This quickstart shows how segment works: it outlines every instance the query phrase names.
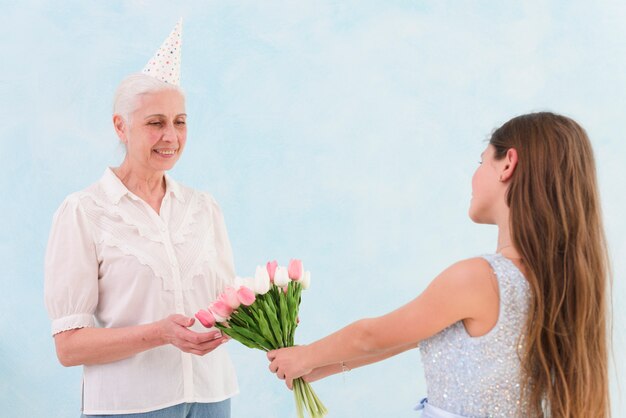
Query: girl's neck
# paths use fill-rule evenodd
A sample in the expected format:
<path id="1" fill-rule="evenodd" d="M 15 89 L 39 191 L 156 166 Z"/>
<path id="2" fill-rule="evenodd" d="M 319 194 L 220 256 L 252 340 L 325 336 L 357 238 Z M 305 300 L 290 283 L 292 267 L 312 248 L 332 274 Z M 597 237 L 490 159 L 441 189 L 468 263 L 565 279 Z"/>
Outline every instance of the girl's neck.
<path id="1" fill-rule="evenodd" d="M 496 252 L 508 258 L 515 259 L 520 259 L 522 258 L 512 242 L 511 234 L 510 234 L 508 218 L 506 220 L 498 224 L 498 236 Z"/>

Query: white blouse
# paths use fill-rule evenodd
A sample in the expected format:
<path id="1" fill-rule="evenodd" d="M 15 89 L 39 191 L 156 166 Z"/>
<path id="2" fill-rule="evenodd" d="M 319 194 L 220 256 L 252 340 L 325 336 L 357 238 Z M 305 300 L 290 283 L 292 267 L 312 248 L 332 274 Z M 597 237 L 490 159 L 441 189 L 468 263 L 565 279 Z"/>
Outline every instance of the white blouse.
<path id="1" fill-rule="evenodd" d="M 206 308 L 235 277 L 232 253 L 221 210 L 210 195 L 180 185 L 166 175 L 166 190 L 159 215 L 144 201 L 129 191 L 111 170 L 107 169 L 99 182 L 67 197 L 55 214 L 48 244 L 45 263 L 45 301 L 52 323 L 52 335 L 67 330 L 86 327 L 114 328 L 144 324 L 160 320 L 174 312 L 191 317 L 201 308 Z M 221 346 L 205 356 L 188 354 L 171 345 L 164 345 L 112 363 L 83 366 L 83 410 L 85 414 L 116 414 L 146 412 L 185 402 L 216 402 L 224 400 L 238 393 L 235 371 L 225 347 Z M 191 330 L 207 332 L 197 320 Z"/>

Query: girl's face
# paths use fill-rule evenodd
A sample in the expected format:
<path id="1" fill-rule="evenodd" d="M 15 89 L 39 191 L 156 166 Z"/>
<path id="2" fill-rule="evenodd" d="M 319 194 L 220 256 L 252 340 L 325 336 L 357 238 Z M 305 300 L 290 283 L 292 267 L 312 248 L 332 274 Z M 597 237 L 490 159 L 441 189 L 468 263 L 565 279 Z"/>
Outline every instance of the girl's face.
<path id="1" fill-rule="evenodd" d="M 130 115 L 130 123 L 126 125 L 124 140 L 127 150 L 127 157 L 130 163 L 143 170 L 156 172 L 170 170 L 177 161 L 185 146 L 187 133 L 184 97 L 178 92 L 174 90 L 165 90 L 147 94 L 140 98 L 140 104 L 137 110 Z"/>
<path id="2" fill-rule="evenodd" d="M 494 159 L 495 149 L 492 145 L 488 145 L 481 155 L 481 161 L 472 178 L 472 197 L 469 210 L 469 216 L 474 222 L 482 224 L 496 224 L 496 212 L 497 204 L 503 197 L 503 184 L 500 180 L 504 159 L 500 161 Z"/>

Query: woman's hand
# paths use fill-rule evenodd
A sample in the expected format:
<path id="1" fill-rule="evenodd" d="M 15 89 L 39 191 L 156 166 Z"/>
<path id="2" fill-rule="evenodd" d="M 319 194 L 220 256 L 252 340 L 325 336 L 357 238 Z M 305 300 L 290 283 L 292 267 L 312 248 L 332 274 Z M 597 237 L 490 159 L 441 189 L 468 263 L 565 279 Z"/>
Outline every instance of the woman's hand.
<path id="1" fill-rule="evenodd" d="M 286 348 L 271 351 L 266 354 L 271 363 L 269 367 L 271 372 L 276 374 L 278 378 L 284 380 L 289 388 L 292 389 L 292 384 L 293 380 L 300 377 L 308 374 L 312 371 L 312 367 L 308 366 L 308 351 L 306 350 L 306 346 L 296 346 L 292 347 Z"/>
<path id="2" fill-rule="evenodd" d="M 158 322 L 160 336 L 164 343 L 171 344 L 180 349 L 181 351 L 202 356 L 212 351 L 216 348 L 230 339 L 229 337 L 225 336 L 219 331 L 213 331 L 204 333 L 200 333 L 187 329 L 194 324 L 195 319 L 178 314 L 173 314 Z"/>

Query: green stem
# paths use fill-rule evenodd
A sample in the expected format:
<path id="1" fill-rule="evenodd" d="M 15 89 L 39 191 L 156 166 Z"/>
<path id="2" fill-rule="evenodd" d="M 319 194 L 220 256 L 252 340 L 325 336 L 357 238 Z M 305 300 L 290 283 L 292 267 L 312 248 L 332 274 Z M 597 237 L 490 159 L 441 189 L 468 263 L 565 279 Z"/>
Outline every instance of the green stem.
<path id="1" fill-rule="evenodd" d="M 304 387 L 306 395 L 307 401 L 308 406 L 309 404 L 309 411 L 311 415 L 312 418 L 317 418 L 319 417 L 319 413 L 318 406 L 316 403 L 314 398 L 311 393 L 311 389 L 310 386 L 305 383 L 304 382 Z"/>
<path id="2" fill-rule="evenodd" d="M 300 418 L 304 418 L 303 407 L 304 402 L 302 388 L 300 384 L 299 379 L 298 379 L 294 381 L 294 392 L 296 407 L 297 417 Z"/>
<path id="3" fill-rule="evenodd" d="M 328 412 L 313 390 L 309 383 L 305 382 L 301 378 L 294 380 L 294 396 L 295 396 L 298 418 L 303 418 L 302 409 L 305 409 L 311 418 L 323 418 Z"/>

